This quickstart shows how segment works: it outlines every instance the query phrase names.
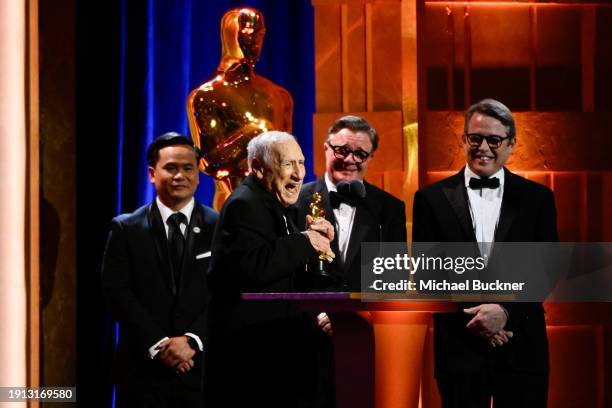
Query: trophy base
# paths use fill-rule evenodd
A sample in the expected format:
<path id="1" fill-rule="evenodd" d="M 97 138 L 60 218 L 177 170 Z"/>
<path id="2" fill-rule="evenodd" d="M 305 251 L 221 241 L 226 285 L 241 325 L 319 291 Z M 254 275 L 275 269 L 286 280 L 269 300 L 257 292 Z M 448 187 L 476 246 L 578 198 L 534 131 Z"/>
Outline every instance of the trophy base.
<path id="1" fill-rule="evenodd" d="M 327 288 L 333 286 L 336 282 L 336 278 L 327 271 L 330 265 L 326 260 L 319 259 L 317 264 L 318 268 L 314 275 L 315 281 L 315 286 L 318 288 Z"/>

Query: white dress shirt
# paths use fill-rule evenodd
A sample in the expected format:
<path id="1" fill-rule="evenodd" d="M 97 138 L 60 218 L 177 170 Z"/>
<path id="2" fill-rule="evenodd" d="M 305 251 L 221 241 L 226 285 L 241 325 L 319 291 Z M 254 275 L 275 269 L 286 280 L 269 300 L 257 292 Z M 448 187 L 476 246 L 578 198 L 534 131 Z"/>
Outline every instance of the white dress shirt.
<path id="1" fill-rule="evenodd" d="M 337 209 L 332 209 L 336 220 L 335 225 L 338 238 L 338 244 L 341 257 L 343 262 L 345 262 L 348 250 L 349 242 L 353 226 L 354 219 L 356 212 L 356 208 L 345 203 L 341 203 Z M 332 182 L 326 172 L 325 181 L 328 191 L 329 192 L 337 192 L 336 185 L 332 183 Z"/>
<path id="2" fill-rule="evenodd" d="M 498 171 L 489 178 L 499 178 L 499 187 L 494 189 L 489 188 L 473 189 L 469 187 L 469 182 L 470 178 L 481 178 L 477 175 L 466 165 L 464 173 L 466 187 L 468 195 L 469 207 L 472 220 L 472 224 L 479 247 L 482 256 L 487 256 L 487 260 L 490 255 L 500 214 L 501 205 L 504 191 L 504 172 L 503 168 Z"/>

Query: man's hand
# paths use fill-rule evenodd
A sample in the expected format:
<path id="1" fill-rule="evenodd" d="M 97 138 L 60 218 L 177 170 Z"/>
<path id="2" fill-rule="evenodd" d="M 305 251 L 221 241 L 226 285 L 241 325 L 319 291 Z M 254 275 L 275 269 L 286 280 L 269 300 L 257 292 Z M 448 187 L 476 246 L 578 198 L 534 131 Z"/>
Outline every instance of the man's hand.
<path id="1" fill-rule="evenodd" d="M 333 333 L 332 325 L 328 315 L 325 312 L 321 313 L 317 316 L 317 327 L 321 330 L 326 334 L 331 336 Z"/>
<path id="2" fill-rule="evenodd" d="M 513 336 L 513 332 L 504 330 L 502 330 L 492 336 L 488 339 L 489 343 L 492 347 L 501 346 L 507 343 Z"/>
<path id="3" fill-rule="evenodd" d="M 180 336 L 176 337 L 173 337 L 163 342 L 159 346 L 160 352 L 158 353 L 158 357 L 163 364 L 170 368 L 184 373 L 190 370 L 193 366 L 193 358 L 196 352 L 189 346 L 187 336 Z"/>
<path id="4" fill-rule="evenodd" d="M 194 365 L 194 361 L 193 360 L 189 360 L 189 361 L 181 363 L 176 367 L 176 371 L 180 372 L 181 373 L 185 373 L 192 369 Z"/>
<path id="5" fill-rule="evenodd" d="M 324 255 L 329 259 L 334 259 L 335 255 L 331 248 L 329 239 L 324 236 L 318 232 L 311 230 L 307 230 L 303 232 L 308 239 L 310 243 L 313 247 L 320 255 Z"/>
<path id="6" fill-rule="evenodd" d="M 507 320 L 507 316 L 505 310 L 498 304 L 483 304 L 470 308 L 464 309 L 464 313 L 475 316 L 467 323 L 466 327 L 475 334 L 488 339 L 501 331 L 505 327 Z"/>
<path id="7" fill-rule="evenodd" d="M 308 229 L 318 232 L 327 238 L 331 242 L 334 238 L 334 228 L 328 220 L 324 218 L 316 218 L 316 219 L 309 215 L 306 215 L 306 225 Z"/>

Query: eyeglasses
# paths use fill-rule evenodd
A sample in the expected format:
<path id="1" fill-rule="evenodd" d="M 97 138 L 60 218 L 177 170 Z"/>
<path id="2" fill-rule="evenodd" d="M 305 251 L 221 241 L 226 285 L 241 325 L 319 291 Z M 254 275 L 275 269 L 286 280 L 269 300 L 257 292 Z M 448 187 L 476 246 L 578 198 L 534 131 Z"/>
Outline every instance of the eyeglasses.
<path id="1" fill-rule="evenodd" d="M 353 160 L 357 163 L 362 163 L 366 161 L 370 157 L 372 153 L 371 152 L 367 152 L 361 149 L 352 150 L 352 149 L 345 145 L 339 146 L 335 146 L 328 142 L 326 143 L 332 150 L 336 158 L 344 160 L 347 157 L 352 154 Z"/>
<path id="2" fill-rule="evenodd" d="M 469 144 L 474 147 L 479 147 L 482 143 L 483 139 L 485 140 L 490 148 L 493 149 L 499 148 L 504 140 L 511 138 L 509 136 L 505 137 L 500 136 L 496 135 L 492 135 L 486 136 L 478 134 L 463 134 Z"/>

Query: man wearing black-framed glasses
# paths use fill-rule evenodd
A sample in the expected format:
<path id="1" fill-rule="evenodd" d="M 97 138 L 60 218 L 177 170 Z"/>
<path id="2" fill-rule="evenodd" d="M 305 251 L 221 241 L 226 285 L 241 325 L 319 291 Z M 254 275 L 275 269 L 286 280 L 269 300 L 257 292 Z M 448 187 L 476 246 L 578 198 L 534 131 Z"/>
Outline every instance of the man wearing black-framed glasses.
<path id="1" fill-rule="evenodd" d="M 349 115 L 337 119 L 328 130 L 328 136 L 323 146 L 325 155 L 326 170 L 324 175 L 316 181 L 303 185 L 298 203 L 300 221 L 304 222 L 314 192 L 321 195 L 326 218 L 335 227 L 335 237 L 331 244 L 336 257 L 326 270 L 333 279 L 331 283 L 317 289 L 328 291 L 361 292 L 361 242 L 405 242 L 407 237 L 404 202 L 364 180 L 369 166 L 374 158 L 379 139 L 375 129 L 364 119 L 358 116 Z M 320 367 L 322 380 L 319 386 L 318 407 L 334 407 L 335 403 L 333 394 L 334 386 L 333 367 Z M 329 338 L 322 338 L 321 343 L 321 353 L 324 357 L 318 360 L 325 362 L 332 362 L 333 347 Z M 371 406 L 370 402 L 363 400 L 363 406 Z M 358 387 L 368 387 L 366 383 L 354 385 Z"/>
<path id="2" fill-rule="evenodd" d="M 314 192 L 322 194 L 327 219 L 335 226 L 336 236 L 332 244 L 336 258 L 329 268 L 329 272 L 336 281 L 330 286 L 323 289 L 356 292 L 361 291 L 360 266 L 360 242 L 402 242 L 406 240 L 405 214 L 405 204 L 390 194 L 370 184 L 364 180 L 369 164 L 373 160 L 378 143 L 378 135 L 373 127 L 364 119 L 358 116 L 348 115 L 337 120 L 330 128 L 324 146 L 326 169 L 325 175 L 318 180 L 303 186 L 298 203 L 300 210 L 300 219 L 305 218 Z"/>
<path id="3" fill-rule="evenodd" d="M 467 109 L 462 140 L 467 164 L 457 174 L 421 189 L 415 193 L 413 215 L 413 242 L 476 242 L 482 255 L 490 257 L 492 242 L 558 242 L 555 205 L 552 191 L 546 187 L 512 173 L 504 167 L 516 144 L 516 129 L 513 115 L 505 105 L 493 99 L 484 99 Z M 510 303 L 458 303 L 456 312 L 434 314 L 434 340 L 435 372 L 443 408 L 489 408 L 492 400 L 494 407 L 519 407 L 541 408 L 547 405 L 549 362 L 543 303 Z M 494 256 L 490 262 L 498 261 Z"/>

